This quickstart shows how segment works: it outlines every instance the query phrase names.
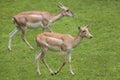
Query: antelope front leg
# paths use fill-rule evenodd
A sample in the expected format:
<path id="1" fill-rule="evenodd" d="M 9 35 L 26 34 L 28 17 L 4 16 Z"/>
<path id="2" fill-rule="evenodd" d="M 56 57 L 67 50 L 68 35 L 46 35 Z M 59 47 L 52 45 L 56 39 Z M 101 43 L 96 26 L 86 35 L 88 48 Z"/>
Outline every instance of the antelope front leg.
<path id="1" fill-rule="evenodd" d="M 74 74 L 74 73 L 72 69 L 71 58 L 71 53 L 68 53 L 69 64 L 70 72 L 73 76 Z"/>

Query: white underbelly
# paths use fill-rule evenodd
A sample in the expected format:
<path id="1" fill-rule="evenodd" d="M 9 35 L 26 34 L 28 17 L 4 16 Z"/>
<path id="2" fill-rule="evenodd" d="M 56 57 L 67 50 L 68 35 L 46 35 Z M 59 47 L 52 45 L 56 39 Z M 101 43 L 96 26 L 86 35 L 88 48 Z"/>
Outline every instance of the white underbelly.
<path id="1" fill-rule="evenodd" d="M 42 26 L 44 25 L 40 22 L 34 23 L 27 22 L 26 25 L 28 28 L 37 28 L 41 26 Z"/>
<path id="2" fill-rule="evenodd" d="M 60 51 L 61 50 L 60 47 L 56 46 L 54 46 L 48 45 L 48 49 L 54 51 Z"/>

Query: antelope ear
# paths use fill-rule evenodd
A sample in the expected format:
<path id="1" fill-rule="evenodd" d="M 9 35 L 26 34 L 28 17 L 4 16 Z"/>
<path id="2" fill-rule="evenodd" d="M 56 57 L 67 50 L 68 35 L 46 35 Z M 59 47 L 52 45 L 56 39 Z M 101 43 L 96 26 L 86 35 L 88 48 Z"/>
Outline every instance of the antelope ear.
<path id="1" fill-rule="evenodd" d="M 79 27 L 78 25 L 78 30 L 81 31 L 80 25 Z"/>
<path id="2" fill-rule="evenodd" d="M 86 25 L 87 28 L 91 27 L 89 26 L 91 25 Z"/>
<path id="3" fill-rule="evenodd" d="M 64 7 L 63 6 L 62 3 L 59 2 L 57 6 L 60 8 Z"/>

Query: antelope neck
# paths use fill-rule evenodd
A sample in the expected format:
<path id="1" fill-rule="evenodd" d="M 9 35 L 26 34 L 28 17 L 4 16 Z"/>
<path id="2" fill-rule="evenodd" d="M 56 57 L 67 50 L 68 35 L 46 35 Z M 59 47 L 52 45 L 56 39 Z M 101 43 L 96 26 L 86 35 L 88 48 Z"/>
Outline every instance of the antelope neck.
<path id="1" fill-rule="evenodd" d="M 76 37 L 75 37 L 73 41 L 73 46 L 72 44 L 73 48 L 80 44 L 81 40 L 82 42 L 83 37 L 81 36 L 80 31 Z"/>
<path id="2" fill-rule="evenodd" d="M 62 13 L 62 11 L 58 12 L 57 14 L 53 15 L 50 21 L 50 22 L 54 22 L 60 19 L 64 16 Z"/>

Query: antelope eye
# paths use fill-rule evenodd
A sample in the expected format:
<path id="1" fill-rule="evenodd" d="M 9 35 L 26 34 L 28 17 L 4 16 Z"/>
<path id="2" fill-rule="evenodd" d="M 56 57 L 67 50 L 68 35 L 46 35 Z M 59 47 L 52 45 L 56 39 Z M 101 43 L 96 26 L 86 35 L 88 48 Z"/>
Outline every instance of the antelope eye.
<path id="1" fill-rule="evenodd" d="M 87 32 L 85 30 L 81 32 Z"/>
<path id="2" fill-rule="evenodd" d="M 69 10 L 66 10 L 67 13 Z"/>

